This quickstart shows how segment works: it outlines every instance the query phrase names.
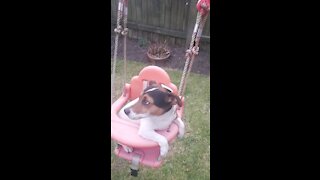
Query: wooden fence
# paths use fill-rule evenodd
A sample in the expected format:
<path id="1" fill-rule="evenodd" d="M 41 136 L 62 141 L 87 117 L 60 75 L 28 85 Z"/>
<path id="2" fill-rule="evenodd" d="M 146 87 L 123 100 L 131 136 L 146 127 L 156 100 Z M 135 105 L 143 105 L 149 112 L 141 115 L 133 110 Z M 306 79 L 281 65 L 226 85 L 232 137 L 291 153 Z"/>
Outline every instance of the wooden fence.
<path id="1" fill-rule="evenodd" d="M 142 40 L 156 42 L 162 42 L 165 40 L 170 44 L 183 45 L 187 46 L 190 41 L 193 29 L 195 24 L 197 11 L 196 6 L 197 0 L 128 0 L 128 19 L 129 37 Z M 112 28 L 114 28 L 116 23 L 117 15 L 118 0 L 111 0 L 111 18 Z M 201 42 L 210 43 L 210 15 L 209 15 L 202 35 Z"/>

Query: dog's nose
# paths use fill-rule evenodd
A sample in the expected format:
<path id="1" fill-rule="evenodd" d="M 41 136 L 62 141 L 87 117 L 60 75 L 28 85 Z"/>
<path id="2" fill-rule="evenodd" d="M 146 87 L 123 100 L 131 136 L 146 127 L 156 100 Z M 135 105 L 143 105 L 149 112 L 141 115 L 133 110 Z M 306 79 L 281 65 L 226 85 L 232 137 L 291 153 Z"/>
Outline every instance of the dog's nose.
<path id="1" fill-rule="evenodd" d="M 124 109 L 125 114 L 128 115 L 130 113 L 130 109 L 126 108 L 127 109 Z"/>

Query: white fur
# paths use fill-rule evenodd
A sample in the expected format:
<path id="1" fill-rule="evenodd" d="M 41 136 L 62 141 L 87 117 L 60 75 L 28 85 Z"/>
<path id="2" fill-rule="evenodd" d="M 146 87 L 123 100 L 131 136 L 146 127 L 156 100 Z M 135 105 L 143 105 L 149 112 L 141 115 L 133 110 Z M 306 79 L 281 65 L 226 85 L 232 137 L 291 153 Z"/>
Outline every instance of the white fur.
<path id="1" fill-rule="evenodd" d="M 136 103 L 138 102 L 139 98 L 137 98 L 126 105 L 120 110 L 119 115 L 122 118 L 128 120 L 135 120 L 139 119 L 140 125 L 138 133 L 141 137 L 154 141 L 158 143 L 160 147 L 160 153 L 159 160 L 166 156 L 167 153 L 169 149 L 169 145 L 167 139 L 163 136 L 156 132 L 155 130 L 165 130 L 169 128 L 169 127 L 173 122 L 177 124 L 179 128 L 179 132 L 178 137 L 181 138 L 184 136 L 185 126 L 182 120 L 177 116 L 176 111 L 177 105 L 173 106 L 169 111 L 164 114 L 160 116 L 155 116 L 147 114 L 139 115 L 135 114 L 131 111 L 129 115 L 129 117 L 124 113 L 124 109 L 131 107 Z M 124 149 L 128 152 L 132 151 L 132 147 L 131 149 L 124 145 Z"/>

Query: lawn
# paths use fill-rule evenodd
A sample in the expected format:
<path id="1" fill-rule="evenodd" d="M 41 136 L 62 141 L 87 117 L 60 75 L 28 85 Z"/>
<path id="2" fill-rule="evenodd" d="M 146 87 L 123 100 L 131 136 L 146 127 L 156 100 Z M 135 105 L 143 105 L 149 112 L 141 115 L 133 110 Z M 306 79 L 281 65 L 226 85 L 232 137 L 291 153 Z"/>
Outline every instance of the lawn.
<path id="1" fill-rule="evenodd" d="M 185 115 L 184 120 L 186 127 L 186 133 L 183 139 L 177 139 L 174 143 L 170 145 L 170 150 L 163 164 L 160 168 L 156 169 L 140 166 L 138 177 L 133 177 L 130 175 L 129 162 L 119 158 L 113 154 L 114 146 L 114 141 L 111 142 L 111 180 L 134 179 L 142 179 L 151 180 L 155 179 L 176 180 L 183 180 L 187 179 L 194 180 L 205 180 L 210 179 L 210 77 L 191 73 L 187 81 L 187 87 L 185 93 Z M 123 85 L 123 61 L 119 60 L 118 59 L 117 64 L 114 99 L 120 96 Z M 126 82 L 130 81 L 131 77 L 138 74 L 142 68 L 147 65 L 132 61 L 127 61 L 127 77 Z M 182 70 L 177 70 L 164 68 L 170 76 L 172 82 L 178 86 L 182 75 Z"/>

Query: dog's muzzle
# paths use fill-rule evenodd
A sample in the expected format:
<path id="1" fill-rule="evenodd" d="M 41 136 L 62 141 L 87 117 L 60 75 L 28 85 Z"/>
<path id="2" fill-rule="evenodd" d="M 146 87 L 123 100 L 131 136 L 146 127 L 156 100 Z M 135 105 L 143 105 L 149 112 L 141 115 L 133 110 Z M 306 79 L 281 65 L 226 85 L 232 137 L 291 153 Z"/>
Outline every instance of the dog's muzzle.
<path id="1" fill-rule="evenodd" d="M 126 108 L 123 110 L 127 117 L 132 120 L 136 120 L 147 117 L 148 116 L 150 115 L 148 114 L 137 114 L 129 108 Z"/>

